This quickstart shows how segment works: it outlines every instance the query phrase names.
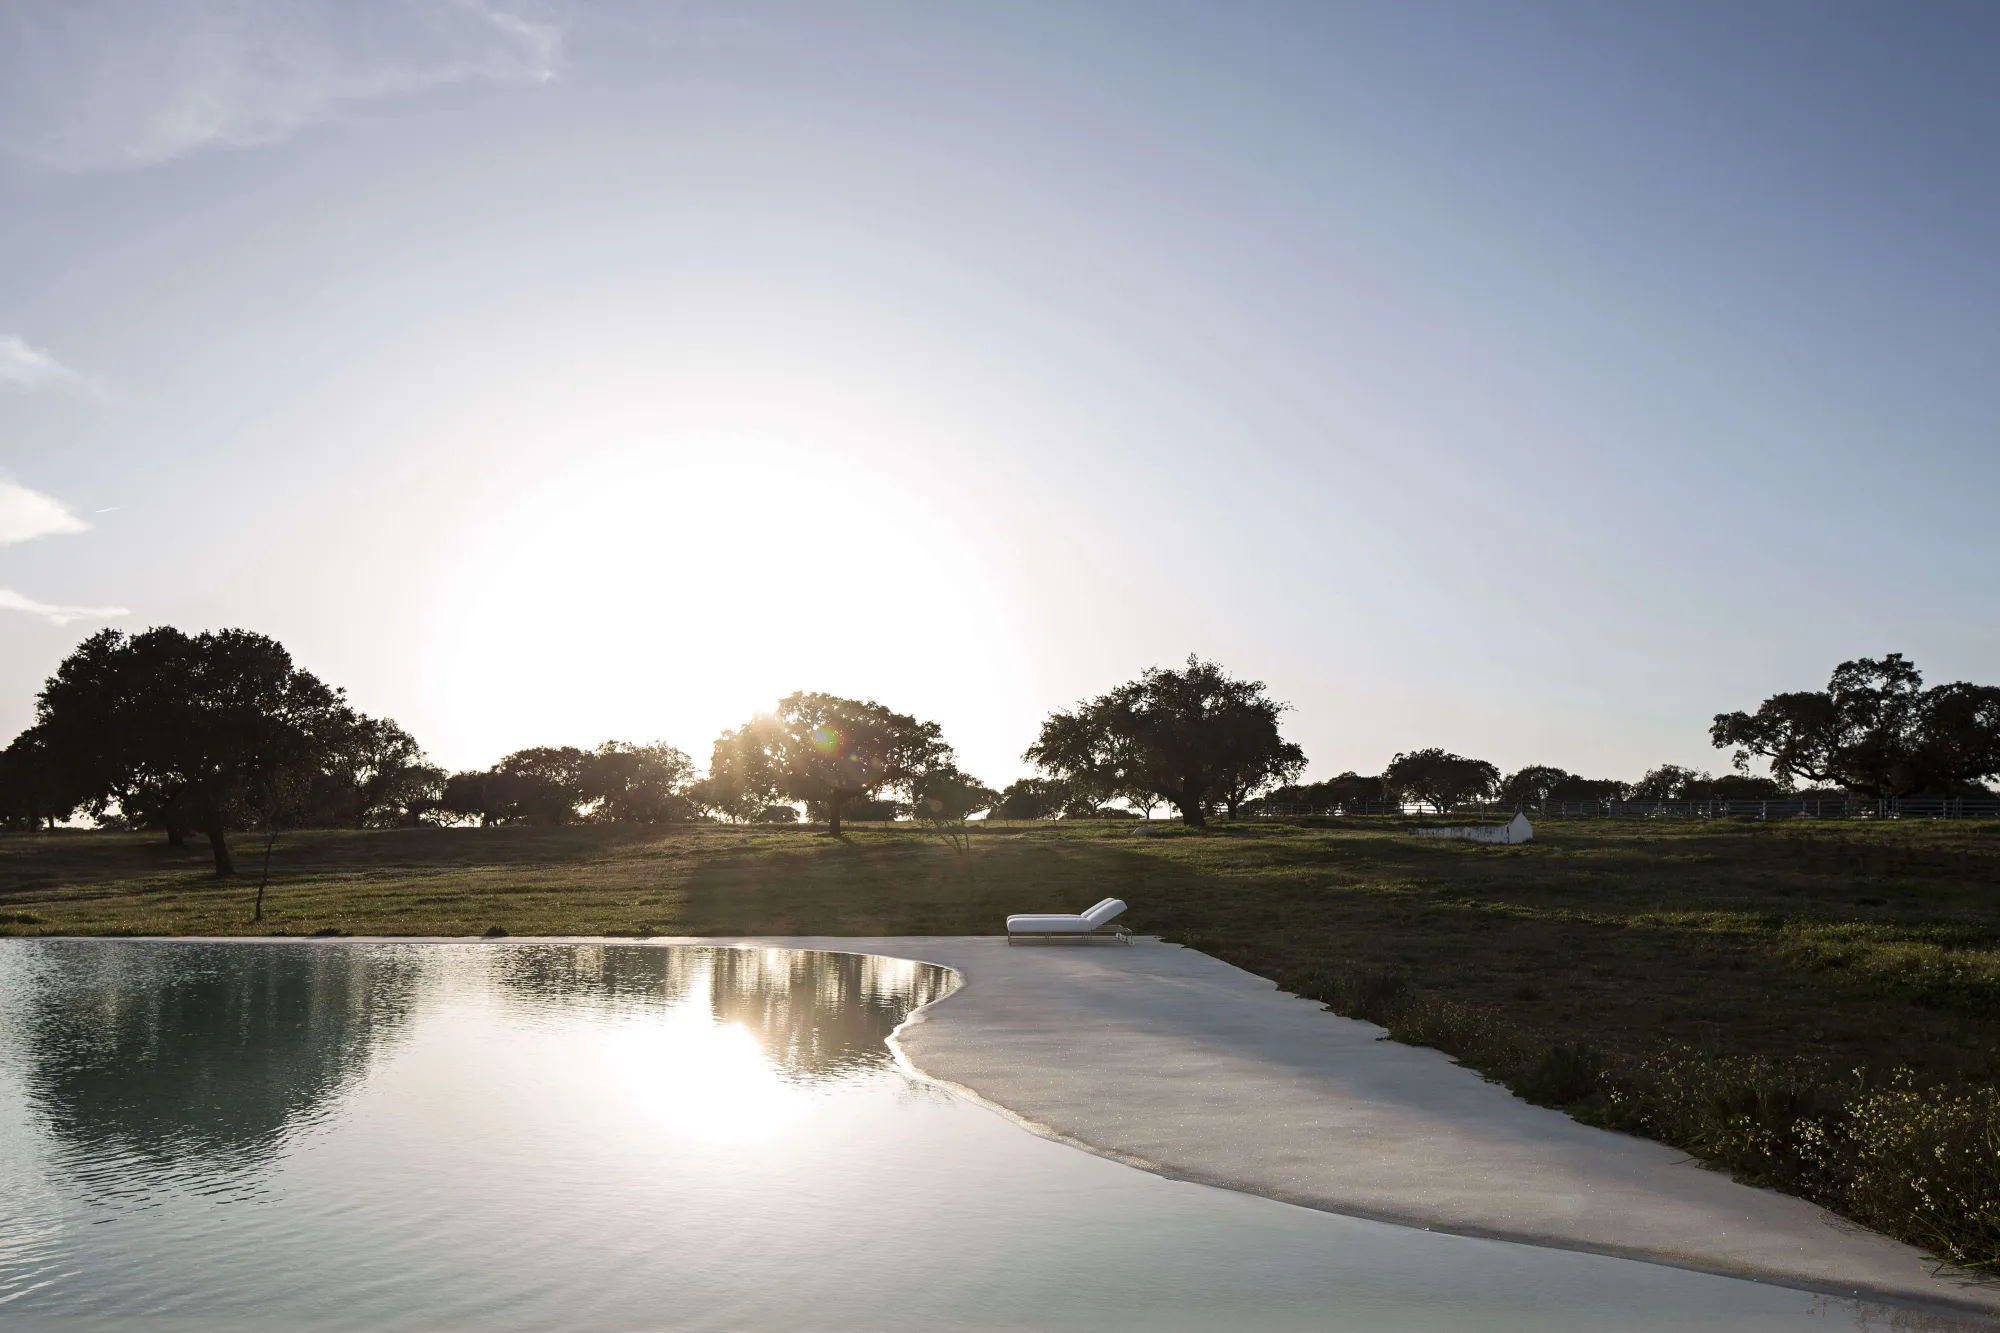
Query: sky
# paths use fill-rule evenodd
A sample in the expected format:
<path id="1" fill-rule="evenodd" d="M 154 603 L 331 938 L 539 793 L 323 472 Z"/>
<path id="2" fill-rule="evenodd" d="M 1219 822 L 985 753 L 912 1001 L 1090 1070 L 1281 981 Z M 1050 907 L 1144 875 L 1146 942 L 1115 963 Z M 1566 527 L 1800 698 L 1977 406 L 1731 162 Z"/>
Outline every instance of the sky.
<path id="1" fill-rule="evenodd" d="M 1170 3 L 617 3 L 612 0 L 7 0 L 0 4 L 0 737 L 29 724 L 39 683 L 97 629 L 247 627 L 273 636 L 365 712 L 397 718 L 442 764 L 474 768 L 524 745 L 666 740 L 705 760 L 713 737 L 798 688 L 862 696 L 940 723 L 970 772 L 1005 783 L 1045 714 L 1194 652 L 1268 684 L 1320 778 L 1424 746 L 1627 779 L 1663 761 L 1720 770 L 1707 722 L 1779 690 L 1817 688 L 1839 660 L 1903 651 L 1934 680 L 2000 680 L 2000 9 L 1983 3 Z"/>

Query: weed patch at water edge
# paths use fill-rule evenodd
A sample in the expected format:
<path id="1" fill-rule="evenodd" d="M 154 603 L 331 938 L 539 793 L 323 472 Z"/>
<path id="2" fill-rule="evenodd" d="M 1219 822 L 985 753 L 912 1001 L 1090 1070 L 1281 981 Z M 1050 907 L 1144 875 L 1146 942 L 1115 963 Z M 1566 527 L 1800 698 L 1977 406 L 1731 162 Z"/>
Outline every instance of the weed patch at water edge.
<path id="1" fill-rule="evenodd" d="M 1534 1103 L 1566 1109 L 1588 1123 L 1656 1138 L 1750 1183 L 1784 1190 L 1922 1248 L 1936 1260 L 1974 1276 L 2000 1279 L 2000 1088 L 1955 1089 L 1919 1083 L 1905 1070 L 1882 1086 L 1811 1063 L 1722 1057 L 1679 1046 L 1642 1060 L 1621 1060 L 1539 1035 L 1528 1025 L 1462 1002 L 1425 997 L 1395 972 L 1322 968 L 1286 987 L 1339 1013 L 1381 1024 L 1396 1041 L 1437 1048 Z"/>

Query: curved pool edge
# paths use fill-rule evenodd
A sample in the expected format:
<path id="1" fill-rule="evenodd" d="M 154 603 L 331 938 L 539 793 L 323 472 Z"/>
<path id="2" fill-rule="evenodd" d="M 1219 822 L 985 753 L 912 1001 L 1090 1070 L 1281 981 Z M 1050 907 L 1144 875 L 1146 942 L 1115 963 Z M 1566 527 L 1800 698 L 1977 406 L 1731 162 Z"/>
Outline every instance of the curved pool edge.
<path id="1" fill-rule="evenodd" d="M 945 961 L 925 940 L 881 940 L 894 955 L 946 967 L 962 978 L 950 993 L 912 1011 L 887 1039 L 898 1064 L 906 1073 L 956 1094 L 1043 1138 L 1168 1179 L 1252 1195 L 1314 1211 L 1437 1233 L 1608 1257 L 1946 1317 L 2000 1327 L 2000 1285 L 1962 1281 L 1920 1260 L 1921 1274 L 1885 1279 L 1822 1276 L 1770 1265 L 1700 1259 L 1661 1245 L 1615 1243 L 1545 1227 L 1483 1225 L 1408 1207 L 1385 1207 L 1283 1187 L 1266 1178 L 1213 1170 L 1183 1161 L 1166 1161 L 1094 1140 L 1089 1129 L 1065 1130 L 970 1082 L 925 1066 L 908 1048 L 907 1036 L 963 1011 L 963 1006 L 945 1009 L 945 1001 L 978 994 L 978 983 L 957 963 Z M 1816 1214 L 1832 1234 L 1916 1255 L 1915 1250 L 1793 1197 L 1735 1182 L 1653 1141 L 1581 1125 L 1561 1113 L 1522 1102 L 1454 1062 L 1445 1061 L 1454 1075 L 1499 1093 L 1517 1108 L 1649 1153 L 1666 1152 L 1701 1181 Z M 1252 980 L 1283 1001 L 1299 998 L 1196 951 L 1184 951 Z M 1376 1041 L 1379 1027 L 1333 1016 L 1314 1003 L 1309 1011 L 1336 1023 L 1362 1026 Z M 935 944 L 994 943 L 987 937 L 950 937 Z M 816 938 L 797 940 L 791 947 L 822 947 Z M 1423 1048 L 1399 1047 L 1404 1051 L 1445 1059 Z M 1152 946 L 1183 951 L 1150 939 Z"/>
<path id="2" fill-rule="evenodd" d="M 1622 1259 L 2000 1326 L 2000 1286 L 1963 1284 L 1929 1270 L 1910 1272 L 1914 1251 L 1785 1195 L 1737 1184 L 1658 1144 L 1581 1125 L 1558 1112 L 1527 1105 L 1435 1052 L 1376 1040 L 1381 1029 L 1300 1003 L 1268 982 L 1192 950 L 1148 940 L 1139 948 L 1112 950 L 1077 946 L 1010 949 L 1002 936 L 887 937 L 809 936 L 523 936 L 13 936 L 43 942 L 155 941 L 189 943 L 583 945 L 642 947 L 774 948 L 881 957 L 938 967 L 955 979 L 949 991 L 907 1013 L 885 1040 L 899 1070 L 978 1105 L 1043 1138 L 1166 1178 L 1266 1198 L 1310 1210 L 1448 1234 Z M 1387 1199 L 1331 1189 L 1293 1189 L 1270 1172 L 1217 1161 L 1238 1140 L 1259 1137 L 1240 1123 L 1243 1106 L 1299 1081 L 1299 1053 L 1274 1048 L 1299 1036 L 1302 1017 L 1308 1036 L 1358 1032 L 1364 1045 L 1339 1051 L 1344 1064 L 1419 1062 L 1498 1120 L 1532 1121 L 1545 1138 L 1580 1140 L 1636 1158 L 1671 1157 L 1671 1172 L 1709 1192 L 1790 1212 L 1796 1239 L 1815 1254 L 1825 1245 L 1865 1252 L 1862 1275 L 1801 1271 L 1807 1266 L 1686 1253 L 1662 1236 L 1630 1243 L 1579 1233 L 1587 1219 L 1550 1215 L 1525 1224 L 1491 1224 L 1424 1201 L 1426 1181 L 1412 1174 Z M 1181 1095 L 1167 1098 L 1169 1119 L 1208 1130 L 1156 1153 L 1103 1141 L 1160 1129 L 1159 1086 L 1171 1083 Z M 1363 1157 L 1330 1147 L 1326 1125 L 1302 1125 L 1319 1166 L 1352 1166 Z M 1491 1159 L 1507 1144 L 1504 1133 L 1483 1122 L 1454 1125 Z M 1130 1108 L 1137 1077 L 1156 1095 L 1133 1116 Z M 1764 1240 L 1737 1220 L 1714 1234 Z M 1144 1019 L 1134 1021 L 1133 989 L 1147 987 Z M 1336 1086 L 1307 1089 L 1318 1102 L 1340 1101 Z M 1217 1014 L 1249 1022 L 1247 1028 L 1209 1021 Z M 1422 1115 L 1440 1110 L 1413 1103 L 1398 1110 Z M 1801 1231 L 1796 1224 L 1808 1212 L 1817 1225 Z M 1130 1048 L 1146 1047 L 1135 1071 Z"/>

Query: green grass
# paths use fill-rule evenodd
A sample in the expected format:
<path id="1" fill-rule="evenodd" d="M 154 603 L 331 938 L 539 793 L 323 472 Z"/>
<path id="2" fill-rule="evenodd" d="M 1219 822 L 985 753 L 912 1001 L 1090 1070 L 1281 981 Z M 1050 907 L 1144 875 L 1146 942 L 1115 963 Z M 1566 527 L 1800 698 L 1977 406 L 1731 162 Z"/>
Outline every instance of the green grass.
<path id="1" fill-rule="evenodd" d="M 457 830 L 292 833 L 279 840 L 264 923 L 248 922 L 257 858 L 246 843 L 238 859 L 251 873 L 230 884 L 209 878 L 206 848 L 168 849 L 158 837 L 81 833 L 0 836 L 0 934 L 483 934 L 919 934 L 993 933 L 1010 910 L 1076 910 L 1109 893 L 1130 901 L 1130 927 L 1193 945 L 1346 1012 L 1383 1022 L 1396 1038 L 1439 1047 L 1533 1100 L 1678 1145 L 1745 1178 L 1794 1191 L 1969 1268 L 2000 1266 L 2000 823 L 1548 822 L 1532 844 L 1499 848 L 1412 838 L 1391 820 L 1338 826 L 1221 826 L 1205 834 L 1162 825 L 1143 837 L 1128 824 L 981 827 L 964 855 L 910 827 L 861 827 L 839 841 L 799 828 Z"/>

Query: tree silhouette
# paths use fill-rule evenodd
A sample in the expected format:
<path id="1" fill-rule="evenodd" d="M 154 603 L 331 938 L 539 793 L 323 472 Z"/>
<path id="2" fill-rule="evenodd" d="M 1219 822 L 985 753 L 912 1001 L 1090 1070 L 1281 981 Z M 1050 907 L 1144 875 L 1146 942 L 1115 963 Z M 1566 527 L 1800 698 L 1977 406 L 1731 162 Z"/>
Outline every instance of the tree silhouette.
<path id="1" fill-rule="evenodd" d="M 1625 797 L 1630 789 L 1628 784 L 1614 780 L 1584 778 L 1557 767 L 1531 764 L 1508 776 L 1499 786 L 1499 799 L 1502 804 L 1516 807 L 1541 805 L 1548 802 L 1617 800 Z"/>
<path id="2" fill-rule="evenodd" d="M 693 817 L 696 807 L 690 793 L 695 765 L 688 755 L 674 747 L 660 743 L 641 745 L 608 741 L 583 758 L 579 774 L 579 788 L 583 801 L 591 806 L 589 818 L 593 823 L 652 825 L 683 822 Z"/>
<path id="3" fill-rule="evenodd" d="M 1245 758 L 1222 774 L 1220 793 L 1228 819 L 1235 820 L 1243 803 L 1273 788 L 1294 781 L 1306 767 L 1304 752 L 1297 744 L 1283 740 L 1277 733 L 1275 716 L 1267 718 L 1247 712 L 1238 714 L 1239 723 L 1250 732 L 1243 739 L 1241 750 Z"/>
<path id="4" fill-rule="evenodd" d="M 585 770 L 590 758 L 585 751 L 573 746 L 550 747 L 546 746 L 518 750 L 504 757 L 495 768 L 505 805 L 505 821 L 549 825 L 565 825 L 576 821 L 585 795 Z"/>
<path id="5" fill-rule="evenodd" d="M 1560 768 L 1546 765 L 1529 765 L 1504 778 L 1499 787 L 1498 793 L 1501 804 L 1517 807 L 1538 806 L 1550 800 L 1553 792 L 1574 779 L 1574 775 Z"/>
<path id="6" fill-rule="evenodd" d="M 966 822 L 970 815 L 992 808 L 1000 799 L 1000 795 L 954 766 L 938 765 L 917 776 L 910 784 L 912 818 L 935 831 L 962 852 L 970 848 Z"/>
<path id="7" fill-rule="evenodd" d="M 775 797 L 803 801 L 826 816 L 830 834 L 839 835 L 842 818 L 850 804 L 886 790 L 907 793 L 912 782 L 927 772 L 952 764 L 952 753 L 937 724 L 896 713 L 873 701 L 859 701 L 822 693 L 798 692 L 784 698 L 773 713 L 759 716 L 716 740 L 705 797 L 724 810 L 751 810 L 765 807 Z"/>
<path id="8" fill-rule="evenodd" d="M 1286 706 L 1269 699 L 1261 682 L 1232 679 L 1219 665 L 1190 656 L 1182 670 L 1154 668 L 1105 695 L 1051 715 L 1024 757 L 1063 782 L 1094 807 L 1097 799 L 1142 790 L 1173 805 L 1189 825 L 1204 826 L 1209 806 L 1220 801 L 1234 813 L 1239 802 L 1304 767 L 1304 754 L 1280 735 L 1276 721 Z"/>
<path id="9" fill-rule="evenodd" d="M 207 834 L 218 877 L 235 873 L 225 829 L 243 820 L 248 800 L 283 774 L 326 768 L 359 721 L 340 693 L 299 668 L 276 640 L 239 629 L 190 635 L 163 626 L 132 637 L 109 629 L 87 639 L 60 666 L 38 697 L 38 726 L 92 809 L 140 810 Z"/>
<path id="10" fill-rule="evenodd" d="M 1630 799 L 1644 801 L 1659 801 L 1701 799 L 1706 793 L 1706 787 L 1712 780 L 1708 773 L 1668 762 L 1648 771 L 1630 788 Z"/>
<path id="11" fill-rule="evenodd" d="M 1776 779 L 1787 782 L 1799 779 L 1882 798 L 1916 794 L 1945 794 L 2000 777 L 2000 688 L 1957 682 L 1925 689 L 1919 670 L 1900 654 L 1843 662 L 1834 670 L 1826 690 L 1783 693 L 1768 697 L 1755 713 L 1716 714 L 1710 734 L 1716 748 L 1736 747 L 1735 763 L 1741 771 L 1753 756 L 1767 760 Z"/>
<path id="12" fill-rule="evenodd" d="M 0 827 L 24 831 L 54 827 L 87 801 L 87 796 L 49 743 L 47 730 L 39 726 L 24 730 L 0 755 Z"/>
<path id="13" fill-rule="evenodd" d="M 1071 802 L 1067 785 L 1054 779 L 1030 777 L 1017 780 L 1003 789 L 989 813 L 990 818 L 1008 820 L 1030 820 L 1053 819 Z"/>
<path id="14" fill-rule="evenodd" d="M 474 819 L 482 828 L 500 822 L 503 805 L 500 794 L 501 782 L 491 770 L 468 770 L 450 774 L 443 784 L 437 808 L 440 813 L 453 819 Z"/>
<path id="15" fill-rule="evenodd" d="M 414 824 L 437 805 L 445 776 L 442 770 L 428 763 L 417 741 L 392 720 L 358 716 L 336 749 L 330 768 L 328 789 L 313 802 L 356 827 L 394 827 Z"/>
<path id="16" fill-rule="evenodd" d="M 1395 755 L 1383 775 L 1383 785 L 1392 800 L 1413 799 L 1430 805 L 1437 814 L 1462 803 L 1491 798 L 1499 784 L 1499 770 L 1489 762 L 1465 758 L 1434 747 Z"/>

